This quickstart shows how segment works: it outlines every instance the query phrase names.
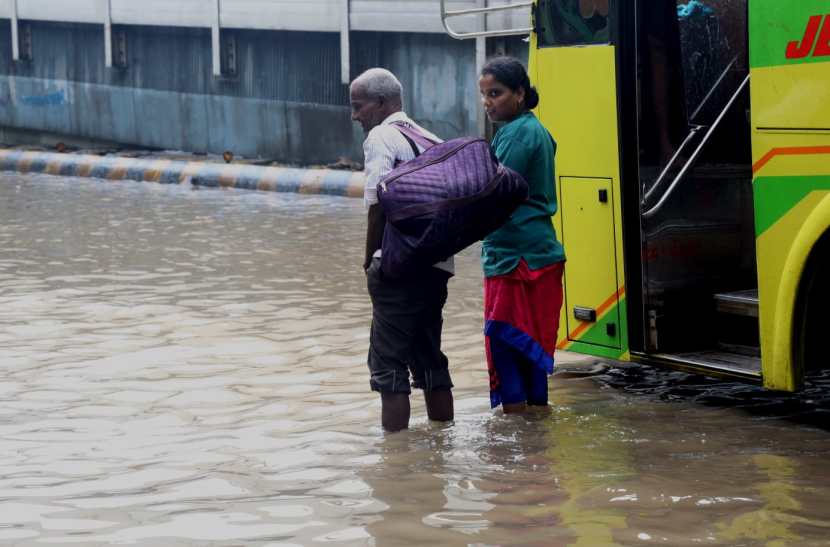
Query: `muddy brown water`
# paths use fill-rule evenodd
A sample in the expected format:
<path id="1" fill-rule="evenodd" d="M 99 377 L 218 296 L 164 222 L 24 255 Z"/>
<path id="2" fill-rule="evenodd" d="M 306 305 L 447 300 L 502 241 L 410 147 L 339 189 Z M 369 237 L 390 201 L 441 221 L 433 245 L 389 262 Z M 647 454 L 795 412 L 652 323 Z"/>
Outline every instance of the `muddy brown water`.
<path id="1" fill-rule="evenodd" d="M 489 409 L 481 336 L 481 281 L 475 248 L 460 255 L 446 310 L 445 345 L 456 385 L 456 422 L 442 427 L 426 421 L 420 396 L 414 396 L 412 430 L 385 436 L 378 426 L 378 400 L 369 392 L 365 358 L 370 307 L 359 267 L 364 224 L 361 200 L 47 177 L 2 175 L 0 179 L 0 545 L 427 545 L 681 545 L 756 546 L 825 545 L 830 544 L 830 378 L 817 378 L 798 396 L 773 395 L 756 388 L 637 366 L 613 366 L 594 376 L 553 378 L 550 413 L 514 418 Z M 593 360 L 562 353 L 557 360 L 566 367 Z"/>

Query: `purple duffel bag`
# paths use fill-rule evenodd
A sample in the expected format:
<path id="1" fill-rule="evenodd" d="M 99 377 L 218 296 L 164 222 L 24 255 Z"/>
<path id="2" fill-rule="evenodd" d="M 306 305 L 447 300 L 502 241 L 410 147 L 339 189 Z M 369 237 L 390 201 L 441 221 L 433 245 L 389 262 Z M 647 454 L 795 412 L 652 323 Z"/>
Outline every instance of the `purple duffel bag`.
<path id="1" fill-rule="evenodd" d="M 384 275 L 393 278 L 413 277 L 436 262 L 443 261 L 484 237 L 504 224 L 513 212 L 528 196 L 528 185 L 521 175 L 499 163 L 487 141 L 474 137 L 459 138 L 436 144 L 424 143 L 424 137 L 410 128 L 398 126 L 402 133 L 412 141 L 430 145 L 422 154 L 392 170 L 378 185 L 378 198 L 386 217 L 382 246 L 381 269 Z"/>

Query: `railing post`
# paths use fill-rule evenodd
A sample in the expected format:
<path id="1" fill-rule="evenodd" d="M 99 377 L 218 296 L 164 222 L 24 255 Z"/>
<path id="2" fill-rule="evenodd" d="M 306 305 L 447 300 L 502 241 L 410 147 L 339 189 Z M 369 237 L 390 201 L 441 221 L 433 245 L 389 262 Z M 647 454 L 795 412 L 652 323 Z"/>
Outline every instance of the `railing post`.
<path id="1" fill-rule="evenodd" d="M 11 7 L 12 11 L 11 18 L 11 28 L 12 50 L 12 57 L 14 61 L 20 61 L 19 35 L 18 12 L 18 0 L 11 0 Z"/>
<path id="2" fill-rule="evenodd" d="M 221 50 L 220 35 L 221 13 L 221 0 L 214 0 L 212 8 L 213 10 L 212 39 L 212 55 L 213 75 L 217 77 L 221 75 Z"/>
<path id="3" fill-rule="evenodd" d="M 480 74 L 486 62 L 487 42 L 486 36 L 480 36 L 475 38 L 475 50 L 476 78 Z M 478 94 L 476 91 L 475 98 L 477 117 L 476 116 L 478 135 L 485 138 L 487 127 L 486 113 L 479 103 Z M 483 32 L 487 30 L 487 15 L 482 15 L 483 22 L 482 27 Z M 488 0 L 479 0 L 478 5 L 483 8 L 487 8 Z M 477 89 L 477 85 L 474 87 Z"/>
<path id="4" fill-rule="evenodd" d="M 341 4 L 340 44 L 341 56 L 341 82 L 344 84 L 350 84 L 350 0 L 340 0 Z"/>
<path id="5" fill-rule="evenodd" d="M 104 28 L 105 50 L 105 66 L 110 69 L 113 65 L 113 54 L 112 29 L 111 0 L 102 0 L 104 7 Z"/>

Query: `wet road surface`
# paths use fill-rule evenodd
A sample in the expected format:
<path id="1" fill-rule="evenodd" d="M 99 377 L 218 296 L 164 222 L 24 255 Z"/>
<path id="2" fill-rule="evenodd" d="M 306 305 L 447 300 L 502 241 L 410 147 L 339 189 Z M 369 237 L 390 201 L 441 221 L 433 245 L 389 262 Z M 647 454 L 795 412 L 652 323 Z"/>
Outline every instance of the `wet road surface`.
<path id="1" fill-rule="evenodd" d="M 511 418 L 489 409 L 481 336 L 481 283 L 475 248 L 459 256 L 446 311 L 445 345 L 456 385 L 456 422 L 444 427 L 426 421 L 420 394 L 414 397 L 412 430 L 385 436 L 378 426 L 378 399 L 369 392 L 365 362 L 370 308 L 360 269 L 364 220 L 361 200 L 47 177 L 1 175 L 0 180 L 0 545 L 416 545 L 681 545 L 758 546 L 827 545 L 830 532 L 830 377 L 817 377 L 805 393 L 790 397 L 684 374 L 633 366 L 613 367 L 591 377 L 554 377 L 551 413 Z M 561 353 L 559 363 L 586 359 Z"/>

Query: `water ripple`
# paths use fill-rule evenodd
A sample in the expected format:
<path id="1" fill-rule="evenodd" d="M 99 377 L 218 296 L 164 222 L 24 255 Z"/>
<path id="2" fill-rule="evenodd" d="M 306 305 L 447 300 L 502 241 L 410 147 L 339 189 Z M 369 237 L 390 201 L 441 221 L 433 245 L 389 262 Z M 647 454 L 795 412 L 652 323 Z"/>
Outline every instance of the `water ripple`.
<path id="1" fill-rule="evenodd" d="M 553 379 L 551 412 L 519 419 L 490 411 L 481 334 L 481 282 L 475 247 L 458 257 L 458 275 L 451 281 L 444 340 L 456 385 L 456 422 L 450 426 L 427 422 L 420 393 L 413 396 L 413 429 L 399 435 L 383 435 L 378 424 L 379 400 L 369 392 L 366 359 L 370 308 L 360 267 L 365 216 L 360 201 L 329 197 L 195 189 L 188 187 L 5 175 L 0 184 L 0 542 L 21 545 L 63 544 L 224 545 L 413 545 L 636 545 L 655 540 L 669 545 L 818 544 L 827 536 L 830 483 L 825 470 L 830 444 L 826 431 L 801 418 L 830 412 L 824 388 L 809 388 L 806 397 L 778 397 L 750 388 L 636 367 L 614 367 L 593 378 Z M 557 361 L 566 364 L 576 358 L 562 354 Z"/>

